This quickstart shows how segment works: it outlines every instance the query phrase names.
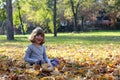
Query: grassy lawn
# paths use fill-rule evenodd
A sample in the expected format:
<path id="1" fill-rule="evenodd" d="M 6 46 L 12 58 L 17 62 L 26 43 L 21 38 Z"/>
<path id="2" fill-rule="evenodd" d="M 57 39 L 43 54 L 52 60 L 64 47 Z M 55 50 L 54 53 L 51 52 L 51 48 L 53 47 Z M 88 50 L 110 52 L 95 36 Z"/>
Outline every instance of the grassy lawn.
<path id="1" fill-rule="evenodd" d="M 59 36 L 55 38 L 54 36 L 53 38 L 53 34 L 46 34 L 46 45 L 69 45 L 69 44 L 76 45 L 80 45 L 87 46 L 103 44 L 120 44 L 120 31 L 101 31 L 97 32 L 93 32 L 77 33 L 58 33 L 57 36 Z M 25 46 L 29 44 L 30 42 L 27 40 L 28 36 L 29 35 L 15 35 L 15 40 L 11 41 L 7 41 L 6 38 L 6 36 L 4 35 L 0 35 L 0 42 L 1 42 L 0 46 L 7 45 L 21 45 L 19 46 L 25 45 Z"/>
<path id="2" fill-rule="evenodd" d="M 91 45 L 106 44 L 111 44 L 109 43 L 118 44 L 120 43 L 120 32 L 87 32 L 85 33 L 76 33 L 78 34 L 74 33 L 64 33 L 58 34 L 58 37 L 56 38 L 52 38 L 52 36 L 51 35 L 47 36 L 47 42 L 49 43 L 62 44 L 60 43 L 65 44 L 66 44 L 81 45 L 79 44 L 84 45 L 89 45 L 87 46 Z"/>

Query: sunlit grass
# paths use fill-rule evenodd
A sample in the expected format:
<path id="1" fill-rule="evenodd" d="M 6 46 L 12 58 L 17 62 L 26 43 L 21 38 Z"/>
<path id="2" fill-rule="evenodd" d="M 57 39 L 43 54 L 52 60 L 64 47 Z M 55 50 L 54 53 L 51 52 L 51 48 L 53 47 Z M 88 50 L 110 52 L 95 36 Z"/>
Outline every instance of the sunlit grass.
<path id="1" fill-rule="evenodd" d="M 68 44 L 77 45 L 81 45 L 85 46 L 88 45 L 86 46 L 92 45 L 107 44 L 120 44 L 120 31 L 100 31 L 96 32 L 92 32 L 76 33 L 59 33 L 58 32 L 57 37 L 53 37 L 53 34 L 46 34 L 46 42 L 45 44 L 49 46 L 50 45 L 70 45 Z M 28 40 L 28 36 L 30 35 L 15 35 L 15 40 L 11 41 L 6 40 L 6 36 L 4 35 L 0 35 L 0 42 L 1 42 L 0 46 L 7 45 L 14 45 L 25 46 L 29 44 L 30 42 Z"/>

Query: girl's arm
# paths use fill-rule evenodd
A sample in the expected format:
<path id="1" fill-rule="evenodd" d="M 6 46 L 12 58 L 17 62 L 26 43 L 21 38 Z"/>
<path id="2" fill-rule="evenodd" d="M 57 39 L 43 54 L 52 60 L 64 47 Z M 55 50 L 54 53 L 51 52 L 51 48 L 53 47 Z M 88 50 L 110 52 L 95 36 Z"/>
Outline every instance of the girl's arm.
<path id="1" fill-rule="evenodd" d="M 33 64 L 37 62 L 37 59 L 34 59 L 30 58 L 30 57 L 32 53 L 32 51 L 29 46 L 28 46 L 25 52 L 24 60 L 27 62 L 31 64 Z"/>
<path id="2" fill-rule="evenodd" d="M 44 50 L 43 57 L 45 61 L 46 62 L 50 64 L 51 64 L 50 59 L 48 59 L 48 56 L 46 54 L 46 47 L 44 45 Z"/>

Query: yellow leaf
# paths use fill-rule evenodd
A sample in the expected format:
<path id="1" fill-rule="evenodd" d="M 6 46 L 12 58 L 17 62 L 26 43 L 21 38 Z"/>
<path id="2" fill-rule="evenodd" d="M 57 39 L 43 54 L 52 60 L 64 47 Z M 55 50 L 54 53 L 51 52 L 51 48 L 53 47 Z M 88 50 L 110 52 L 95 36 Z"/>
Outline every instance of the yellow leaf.
<path id="1" fill-rule="evenodd" d="M 34 75 L 37 75 L 41 73 L 41 71 L 39 70 L 30 69 L 26 69 L 25 72 L 26 73 Z"/>
<path id="2" fill-rule="evenodd" d="M 39 80 L 55 80 L 55 78 L 50 76 L 46 77 L 44 77 Z"/>

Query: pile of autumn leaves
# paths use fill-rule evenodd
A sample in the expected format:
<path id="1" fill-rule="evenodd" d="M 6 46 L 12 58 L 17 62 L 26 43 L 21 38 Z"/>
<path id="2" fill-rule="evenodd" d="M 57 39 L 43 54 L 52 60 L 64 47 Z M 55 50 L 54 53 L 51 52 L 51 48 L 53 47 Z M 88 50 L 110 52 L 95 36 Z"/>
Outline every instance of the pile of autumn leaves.
<path id="1" fill-rule="evenodd" d="M 13 60 L 4 55 L 0 55 L 0 80 L 120 80 L 120 55 L 117 55 L 113 57 L 113 55 L 109 55 L 107 58 L 99 60 L 94 60 L 90 59 L 83 62 L 78 62 L 80 61 L 76 60 L 73 62 L 65 59 L 61 57 L 59 57 L 60 63 L 58 67 L 55 67 L 55 70 L 52 72 L 44 72 L 41 70 L 40 70 L 39 66 L 34 66 L 36 65 L 31 66 L 24 62 L 19 60 Z"/>

